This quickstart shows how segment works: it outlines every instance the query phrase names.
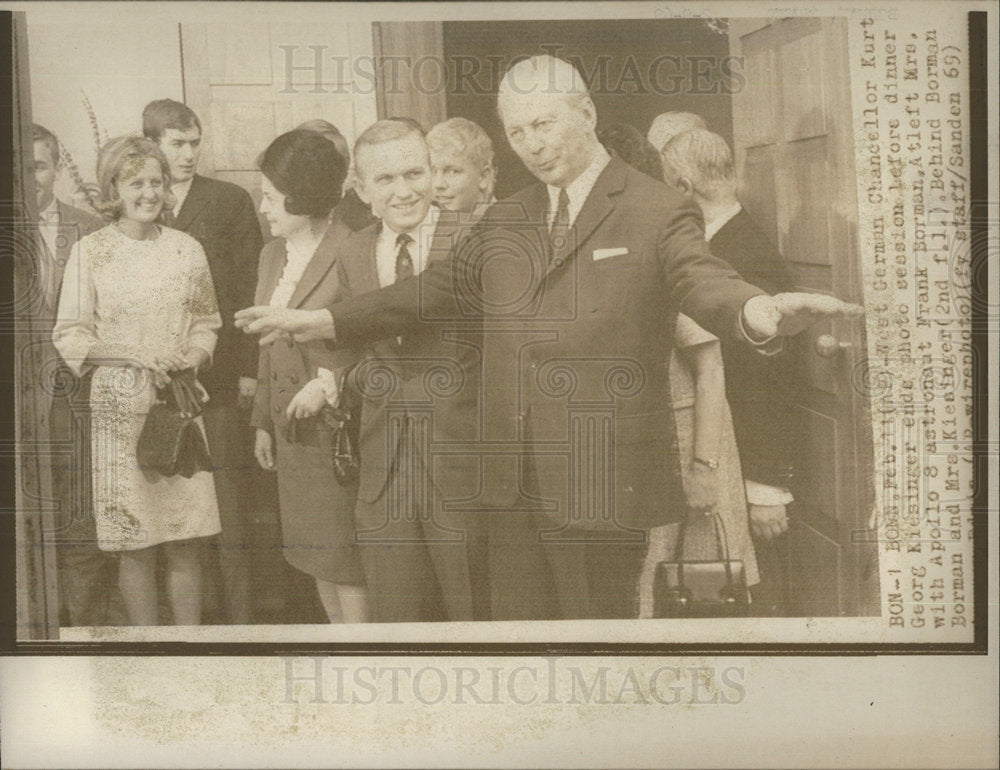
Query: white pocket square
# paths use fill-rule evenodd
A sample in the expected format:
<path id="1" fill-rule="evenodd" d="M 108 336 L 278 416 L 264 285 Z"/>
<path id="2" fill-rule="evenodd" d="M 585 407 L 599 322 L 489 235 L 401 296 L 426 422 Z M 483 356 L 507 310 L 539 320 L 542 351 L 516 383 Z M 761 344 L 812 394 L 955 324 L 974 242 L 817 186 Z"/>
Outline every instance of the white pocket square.
<path id="1" fill-rule="evenodd" d="M 617 247 L 615 248 L 595 249 L 593 252 L 593 260 L 597 261 L 617 256 L 625 255 L 629 253 L 628 247 Z"/>

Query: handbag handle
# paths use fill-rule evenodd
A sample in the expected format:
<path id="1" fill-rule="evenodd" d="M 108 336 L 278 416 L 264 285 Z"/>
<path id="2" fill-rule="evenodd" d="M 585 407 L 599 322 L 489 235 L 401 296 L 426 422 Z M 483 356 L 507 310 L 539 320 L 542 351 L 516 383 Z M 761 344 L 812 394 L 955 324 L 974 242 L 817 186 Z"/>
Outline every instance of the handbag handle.
<path id="1" fill-rule="evenodd" d="M 712 515 L 716 538 L 717 551 L 724 566 L 727 588 L 731 589 L 736 587 L 733 579 L 727 533 L 724 522 L 718 512 L 713 510 Z M 678 587 L 683 593 L 684 585 L 684 545 L 688 519 L 680 523 L 676 544 L 675 562 L 678 566 Z"/>
<path id="2" fill-rule="evenodd" d="M 168 392 L 175 408 L 187 417 L 195 417 L 202 413 L 201 405 L 193 384 L 193 370 L 182 370 L 171 376 L 166 386 L 158 391 L 158 400 L 168 402 L 167 394 Z"/>
<path id="3" fill-rule="evenodd" d="M 185 411 L 189 412 L 192 416 L 197 416 L 203 411 L 202 409 L 200 397 L 197 391 L 194 370 L 182 370 L 176 379 L 184 392 L 186 399 L 186 407 Z"/>

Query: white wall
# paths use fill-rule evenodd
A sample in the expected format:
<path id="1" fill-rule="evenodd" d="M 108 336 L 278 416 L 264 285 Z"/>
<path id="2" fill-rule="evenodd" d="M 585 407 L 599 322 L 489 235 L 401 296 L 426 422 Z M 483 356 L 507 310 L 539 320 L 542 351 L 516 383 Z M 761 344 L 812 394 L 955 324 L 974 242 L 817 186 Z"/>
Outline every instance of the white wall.
<path id="1" fill-rule="evenodd" d="M 26 12 L 33 120 L 54 132 L 73 156 L 85 181 L 93 182 L 95 178 L 96 154 L 94 134 L 83 100 L 83 92 L 89 98 L 97 118 L 101 139 L 141 130 L 141 111 L 149 101 L 159 98 L 183 99 L 178 24 L 134 20 L 107 22 L 107 12 L 85 24 L 55 21 L 55 15 L 42 7 Z M 71 200 L 73 186 L 65 171 L 57 184 L 56 194 L 65 200 Z"/>

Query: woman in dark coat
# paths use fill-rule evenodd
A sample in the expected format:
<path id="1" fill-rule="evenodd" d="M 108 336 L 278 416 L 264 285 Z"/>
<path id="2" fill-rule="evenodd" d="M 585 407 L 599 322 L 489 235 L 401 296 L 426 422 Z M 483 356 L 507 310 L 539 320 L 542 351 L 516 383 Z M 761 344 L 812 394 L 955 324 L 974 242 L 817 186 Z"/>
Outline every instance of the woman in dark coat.
<path id="1" fill-rule="evenodd" d="M 260 350 L 258 385 L 251 421 L 256 430 L 255 455 L 263 468 L 277 471 L 285 558 L 290 564 L 312 576 L 331 622 L 367 622 L 367 601 L 354 540 L 353 517 L 357 488 L 341 486 L 335 478 L 331 456 L 331 431 L 320 414 L 333 391 L 323 378 L 352 362 L 351 350 L 329 351 L 323 342 L 296 343 L 284 338 Z M 292 131 L 276 138 L 260 158 L 262 201 L 260 208 L 275 238 L 262 250 L 255 304 L 304 309 L 323 308 L 341 299 L 334 249 L 343 231 L 330 225 L 330 212 L 340 200 L 347 168 L 344 160 L 331 143 L 312 131 Z"/>

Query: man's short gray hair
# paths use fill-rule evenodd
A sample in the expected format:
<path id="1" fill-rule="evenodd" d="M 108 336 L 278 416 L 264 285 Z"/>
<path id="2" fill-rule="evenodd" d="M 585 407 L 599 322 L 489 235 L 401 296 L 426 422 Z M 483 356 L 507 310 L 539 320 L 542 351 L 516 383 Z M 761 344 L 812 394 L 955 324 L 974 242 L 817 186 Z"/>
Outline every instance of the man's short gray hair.
<path id="1" fill-rule="evenodd" d="M 719 135 L 705 129 L 697 129 L 680 133 L 667 143 L 661 153 L 665 181 L 674 186 L 682 178 L 688 179 L 697 193 L 711 199 L 713 191 L 719 186 L 732 184 L 735 179 L 735 174 L 732 152 L 726 141 Z"/>
<path id="2" fill-rule="evenodd" d="M 648 131 L 647 140 L 661 153 L 669 141 L 682 132 L 698 129 L 707 129 L 708 127 L 704 119 L 696 113 L 676 111 L 669 111 L 661 114 L 654 119 Z"/>
<path id="3" fill-rule="evenodd" d="M 423 138 L 424 134 L 419 125 L 406 120 L 395 118 L 390 118 L 377 121 L 364 130 L 355 141 L 354 147 L 355 171 L 358 172 L 359 157 L 363 148 L 367 147 L 374 147 L 378 145 L 401 139 L 413 134 Z"/>

